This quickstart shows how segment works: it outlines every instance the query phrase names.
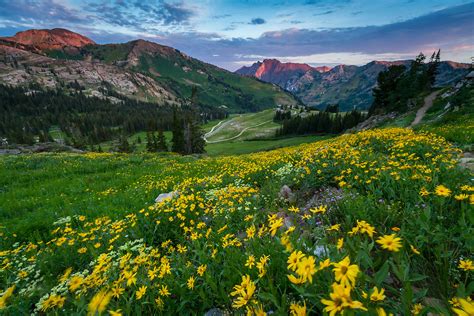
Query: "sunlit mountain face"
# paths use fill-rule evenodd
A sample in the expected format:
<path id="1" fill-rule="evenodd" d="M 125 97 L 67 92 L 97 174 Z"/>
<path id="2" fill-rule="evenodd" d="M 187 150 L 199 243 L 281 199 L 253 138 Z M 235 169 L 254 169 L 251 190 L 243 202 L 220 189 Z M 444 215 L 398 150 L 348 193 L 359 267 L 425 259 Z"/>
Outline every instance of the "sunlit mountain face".
<path id="1" fill-rule="evenodd" d="M 237 1 L 134 1 L 120 0 L 112 1 L 92 0 L 88 1 L 70 0 L 63 1 L 47 0 L 20 0 L 15 1 L 3 1 L 0 13 L 0 36 L 12 36 L 17 32 L 29 29 L 43 29 L 64 28 L 81 34 L 100 44 L 107 43 L 119 43 L 141 38 L 176 48 L 191 56 L 233 71 L 241 67 L 266 59 L 277 59 L 283 62 L 304 63 L 313 66 L 334 66 L 340 64 L 362 65 L 374 60 L 394 61 L 411 58 L 421 51 L 428 53 L 441 48 L 443 59 L 469 63 L 473 50 L 474 2 L 459 0 L 404 1 L 310 0 L 286 1 L 261 1 L 257 0 Z"/>

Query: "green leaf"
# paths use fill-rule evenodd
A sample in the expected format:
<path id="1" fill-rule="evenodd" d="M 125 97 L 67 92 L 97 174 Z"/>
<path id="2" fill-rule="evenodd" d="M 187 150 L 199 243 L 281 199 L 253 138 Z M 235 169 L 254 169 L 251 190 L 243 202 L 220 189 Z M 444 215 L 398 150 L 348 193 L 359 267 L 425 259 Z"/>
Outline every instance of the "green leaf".
<path id="1" fill-rule="evenodd" d="M 378 286 L 380 286 L 384 281 L 387 278 L 389 270 L 389 263 L 390 262 L 386 261 L 381 268 L 374 276 L 374 283 Z"/>
<path id="2" fill-rule="evenodd" d="M 266 300 L 271 302 L 277 307 L 279 307 L 279 305 L 278 301 L 272 294 L 268 293 L 259 293 L 258 295 L 261 299 Z"/>
<path id="3" fill-rule="evenodd" d="M 416 274 L 412 277 L 411 277 L 409 281 L 413 282 L 423 280 L 427 278 L 427 276 L 419 274 Z"/>

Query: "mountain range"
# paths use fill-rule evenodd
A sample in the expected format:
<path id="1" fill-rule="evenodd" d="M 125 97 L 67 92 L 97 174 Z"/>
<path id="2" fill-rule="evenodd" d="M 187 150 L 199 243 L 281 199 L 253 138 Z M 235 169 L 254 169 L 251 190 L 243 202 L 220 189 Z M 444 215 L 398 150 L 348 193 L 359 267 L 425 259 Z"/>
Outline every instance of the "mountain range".
<path id="1" fill-rule="evenodd" d="M 29 30 L 20 32 L 13 36 L 0 38 L 0 83 L 15 86 L 35 85 L 46 89 L 78 89 L 88 95 L 109 98 L 111 93 L 103 93 L 108 90 L 133 99 L 161 104 L 181 104 L 191 96 L 193 86 L 197 88 L 199 105 L 208 108 L 222 108 L 230 112 L 242 112 L 255 111 L 283 104 L 289 105 L 299 103 L 292 95 L 277 85 L 263 82 L 250 77 L 244 77 L 188 56 L 176 49 L 143 40 L 137 40 L 125 43 L 100 45 L 85 36 L 63 29 L 56 28 L 49 30 Z"/>
<path id="2" fill-rule="evenodd" d="M 256 111 L 281 105 L 304 104 L 321 109 L 336 103 L 344 110 L 369 108 L 373 100 L 372 91 L 376 84 L 378 74 L 392 65 L 403 64 L 409 67 L 411 60 L 393 61 L 374 61 L 362 66 L 346 65 L 315 67 L 301 63 L 283 63 L 275 59 L 267 59 L 239 69 L 234 73 L 195 59 L 174 48 L 143 40 L 136 40 L 125 43 L 101 45 L 84 36 L 65 29 L 56 28 L 49 30 L 27 30 L 10 37 L 0 37 L 0 84 L 18 86 L 34 84 L 45 89 L 81 89 L 86 95 L 111 98 L 109 91 L 134 99 L 160 104 L 175 105 L 183 103 L 190 99 L 192 88 L 197 87 L 199 106 L 207 108 L 219 108 L 229 112 L 243 112 Z M 436 85 L 446 85 L 456 81 L 468 73 L 470 65 L 444 60 L 440 65 Z"/>
<path id="3" fill-rule="evenodd" d="M 412 64 L 410 60 L 392 61 L 373 61 L 363 66 L 345 65 L 339 65 L 332 68 L 326 67 L 313 67 L 307 64 L 295 63 L 283 63 L 275 59 L 266 59 L 261 62 L 257 62 L 250 66 L 245 66 L 235 71 L 238 74 L 257 78 L 264 81 L 276 84 L 297 96 L 306 105 L 322 109 L 329 105 L 338 104 L 341 110 L 350 110 L 356 108 L 362 110 L 368 109 L 373 102 L 372 89 L 376 86 L 378 74 L 393 65 L 398 65 L 402 64 L 408 67 Z M 469 71 L 471 65 L 449 61 L 442 61 L 439 66 L 436 84 L 440 86 L 448 85 L 464 77 Z"/>

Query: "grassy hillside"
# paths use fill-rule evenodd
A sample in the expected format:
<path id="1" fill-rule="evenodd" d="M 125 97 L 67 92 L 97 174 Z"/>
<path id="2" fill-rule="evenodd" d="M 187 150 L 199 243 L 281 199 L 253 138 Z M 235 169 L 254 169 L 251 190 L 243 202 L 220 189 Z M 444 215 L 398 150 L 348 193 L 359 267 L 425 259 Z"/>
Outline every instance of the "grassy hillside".
<path id="1" fill-rule="evenodd" d="M 176 156 L 91 154 L 48 154 L 29 156 L 4 156 L 0 158 L 0 213 L 2 224 L 0 246 L 0 306 L 2 314 L 18 315 L 36 312 L 50 314 L 203 314 L 212 309 L 235 314 L 270 312 L 283 316 L 292 312 L 319 314 L 333 310 L 355 315 L 450 314 L 452 308 L 467 309 L 472 292 L 473 215 L 470 211 L 474 202 L 472 174 L 457 166 L 458 151 L 440 137 L 404 129 L 383 129 L 363 132 L 290 148 L 247 155 L 200 159 Z M 154 204 L 153 200 L 159 193 L 177 191 L 173 198 Z M 279 193 L 285 184 L 289 187 L 283 195 Z"/>
<path id="2" fill-rule="evenodd" d="M 231 116 L 231 118 L 227 120 L 223 120 L 220 124 L 216 122 L 213 132 L 209 130 L 206 136 L 208 142 L 215 143 L 230 140 L 239 140 L 274 137 L 276 131 L 280 126 L 280 124 L 273 122 L 274 110 L 271 109 L 256 113 L 244 114 Z"/>
<path id="3" fill-rule="evenodd" d="M 302 144 L 324 139 L 329 138 L 329 136 L 312 135 L 295 137 L 279 138 L 275 138 L 275 131 L 280 125 L 273 122 L 274 110 L 269 109 L 261 112 L 242 114 L 231 114 L 228 119 L 210 121 L 202 126 L 204 133 L 213 132 L 207 136 L 209 143 L 206 144 L 206 155 L 215 156 L 236 155 L 269 150 Z M 135 145 L 135 152 L 146 152 L 146 132 L 140 132 L 128 137 L 129 143 Z M 101 143 L 101 149 L 104 151 L 110 151 L 114 146 L 114 142 L 110 141 Z M 167 131 L 163 133 L 168 143 L 171 147 L 172 136 L 171 132 Z M 51 135 L 58 135 L 58 131 L 55 129 L 51 131 Z"/>
<path id="4" fill-rule="evenodd" d="M 462 88 L 446 97 L 442 95 L 450 92 L 450 89 L 444 89 L 440 95 L 435 101 L 432 106 L 427 112 L 419 128 L 423 130 L 435 133 L 445 138 L 450 141 L 458 144 L 464 149 L 470 151 L 474 150 L 474 87 L 465 85 Z"/>
<path id="5" fill-rule="evenodd" d="M 252 112 L 275 107 L 279 104 L 296 104 L 297 102 L 291 95 L 277 86 L 250 78 L 241 76 L 182 54 L 179 50 L 153 43 L 140 40 L 121 44 L 88 45 L 73 55 L 69 55 L 63 51 L 49 51 L 48 55 L 55 58 L 66 59 L 90 59 L 107 63 L 142 73 L 154 79 L 162 86 L 180 98 L 190 98 L 192 86 L 198 87 L 198 101 L 202 106 L 210 108 L 223 108 L 235 113 L 246 112 Z"/>
<path id="6" fill-rule="evenodd" d="M 296 102 L 292 97 L 275 85 L 268 84 L 249 78 L 240 76 L 227 71 L 194 59 L 186 58 L 179 54 L 175 54 L 171 57 L 167 56 L 143 54 L 140 58 L 140 62 L 136 69 L 154 78 L 174 91 L 180 96 L 189 98 L 191 94 L 191 88 L 195 85 L 198 89 L 198 99 L 200 103 L 210 106 L 226 108 L 233 112 L 246 111 L 256 111 L 268 108 L 274 107 L 279 104 L 295 104 Z"/>

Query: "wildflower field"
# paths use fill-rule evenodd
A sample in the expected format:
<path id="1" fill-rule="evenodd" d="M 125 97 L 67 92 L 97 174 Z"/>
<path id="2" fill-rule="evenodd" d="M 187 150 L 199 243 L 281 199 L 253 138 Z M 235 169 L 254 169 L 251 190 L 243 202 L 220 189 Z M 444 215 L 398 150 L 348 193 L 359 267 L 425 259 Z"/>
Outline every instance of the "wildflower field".
<path id="1" fill-rule="evenodd" d="M 116 315 L 187 314 L 308 315 L 425 315 L 429 313 L 445 315 L 474 315 L 474 304 L 469 297 L 473 294 L 474 188 L 470 171 L 456 166 L 460 151 L 438 135 L 399 128 L 367 131 L 289 148 L 247 155 L 210 158 L 140 155 L 84 154 L 50 154 L 31 156 L 8 156 L 0 159 L 1 184 L 0 197 L 2 215 L 0 250 L 0 313 L 7 315 L 43 314 L 60 315 Z M 158 193 L 174 192 L 171 197 L 155 204 L 153 200 Z M 49 184 L 41 190 L 40 178 Z M 30 182 L 35 184 L 36 191 L 31 191 Z"/>

